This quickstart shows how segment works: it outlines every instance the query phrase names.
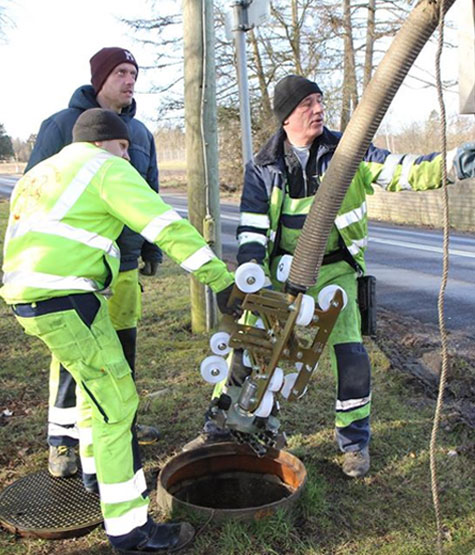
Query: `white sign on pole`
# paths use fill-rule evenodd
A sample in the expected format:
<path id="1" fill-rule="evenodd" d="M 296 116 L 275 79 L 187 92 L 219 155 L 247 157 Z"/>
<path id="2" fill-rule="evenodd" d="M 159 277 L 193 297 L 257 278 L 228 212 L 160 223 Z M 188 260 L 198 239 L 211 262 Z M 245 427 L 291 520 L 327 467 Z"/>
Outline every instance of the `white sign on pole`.
<path id="1" fill-rule="evenodd" d="M 249 0 L 251 1 L 242 0 L 233 3 L 230 7 L 233 8 L 237 5 L 240 5 L 245 16 L 246 26 L 242 31 L 246 31 L 254 27 L 260 26 L 267 20 L 270 15 L 270 0 Z M 239 26 L 241 22 L 236 20 L 236 11 L 230 10 L 225 13 L 225 34 L 228 41 L 233 40 L 233 33 Z"/>
<path id="2" fill-rule="evenodd" d="M 248 21 L 250 26 L 254 26 L 256 27 L 263 24 L 267 20 L 270 15 L 270 0 L 253 0 L 250 4 L 247 9 L 248 13 Z"/>

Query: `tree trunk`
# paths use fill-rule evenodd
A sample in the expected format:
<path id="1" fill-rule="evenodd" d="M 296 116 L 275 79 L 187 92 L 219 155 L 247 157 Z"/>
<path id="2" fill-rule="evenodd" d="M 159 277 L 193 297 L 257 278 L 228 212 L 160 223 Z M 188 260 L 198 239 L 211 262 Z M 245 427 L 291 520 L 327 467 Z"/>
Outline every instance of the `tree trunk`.
<path id="1" fill-rule="evenodd" d="M 363 91 L 367 87 L 372 75 L 373 57 L 374 48 L 375 26 L 375 22 L 376 0 L 368 0 L 368 7 L 366 36 L 365 55 L 363 85 Z"/>
<path id="2" fill-rule="evenodd" d="M 258 44 L 254 31 L 255 30 L 249 30 L 249 37 L 253 50 L 256 67 L 256 72 L 259 84 L 260 98 L 260 103 L 263 119 L 267 120 L 272 118 L 272 112 L 271 103 L 268 91 L 265 77 L 265 73 L 262 62 Z"/>
<path id="3" fill-rule="evenodd" d="M 357 82 L 356 78 L 355 57 L 353 42 L 351 15 L 351 7 L 350 0 L 343 0 L 343 21 L 344 43 L 343 85 L 342 90 L 342 105 L 340 121 L 340 131 L 344 131 L 350 119 L 352 110 L 356 107 L 358 103 Z"/>

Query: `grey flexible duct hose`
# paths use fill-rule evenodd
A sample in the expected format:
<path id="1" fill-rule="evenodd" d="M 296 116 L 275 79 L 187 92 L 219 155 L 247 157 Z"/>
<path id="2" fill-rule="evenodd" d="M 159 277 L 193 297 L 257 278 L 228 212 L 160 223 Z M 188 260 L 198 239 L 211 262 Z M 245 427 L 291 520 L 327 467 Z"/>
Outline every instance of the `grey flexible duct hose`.
<path id="1" fill-rule="evenodd" d="M 316 283 L 329 234 L 346 192 L 381 121 L 401 84 L 419 53 L 435 29 L 439 18 L 440 0 L 422 0 L 412 11 L 396 36 L 369 84 L 342 137 L 319 187 L 297 243 L 286 287 L 290 294 L 295 295 L 299 292 L 304 291 Z M 445 13 L 451 6 L 455 0 L 445 0 L 444 6 Z"/>

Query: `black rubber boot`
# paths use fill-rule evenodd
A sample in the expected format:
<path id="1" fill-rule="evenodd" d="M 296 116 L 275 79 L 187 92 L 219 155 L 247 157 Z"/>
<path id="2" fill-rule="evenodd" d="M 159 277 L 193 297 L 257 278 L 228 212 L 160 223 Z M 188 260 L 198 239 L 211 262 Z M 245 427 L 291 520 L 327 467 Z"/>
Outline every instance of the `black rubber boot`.
<path id="1" fill-rule="evenodd" d="M 125 549 L 120 547 L 115 549 L 120 553 L 132 554 L 151 553 L 162 553 L 175 552 L 183 548 L 190 543 L 194 536 L 195 530 L 189 523 L 169 523 L 159 524 L 149 521 L 147 527 L 147 531 L 135 547 Z"/>

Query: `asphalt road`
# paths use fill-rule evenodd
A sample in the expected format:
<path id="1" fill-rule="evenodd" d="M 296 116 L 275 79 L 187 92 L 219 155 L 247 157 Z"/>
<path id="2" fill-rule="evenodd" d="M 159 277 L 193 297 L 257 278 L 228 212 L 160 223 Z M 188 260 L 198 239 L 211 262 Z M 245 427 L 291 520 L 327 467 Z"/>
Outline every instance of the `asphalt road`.
<path id="1" fill-rule="evenodd" d="M 391 224 L 370 222 L 370 239 L 367 254 L 368 273 L 376 276 L 378 304 L 386 309 L 415 318 L 424 323 L 437 324 L 438 316 L 437 301 L 441 282 L 443 251 L 443 236 L 440 230 L 426 230 Z M 449 330 L 459 330 L 475 339 L 475 234 L 451 233 L 449 246 L 450 262 L 447 286 L 445 292 L 445 303 L 446 325 Z M 221 207 L 221 223 L 223 254 L 226 259 L 234 259 L 236 252 L 235 230 L 239 220 L 238 205 L 223 203 Z M 171 195 L 164 193 L 162 197 L 184 217 L 187 212 L 187 200 L 185 195 Z M 9 195 L 16 178 L 0 175 L 0 195 Z"/>

